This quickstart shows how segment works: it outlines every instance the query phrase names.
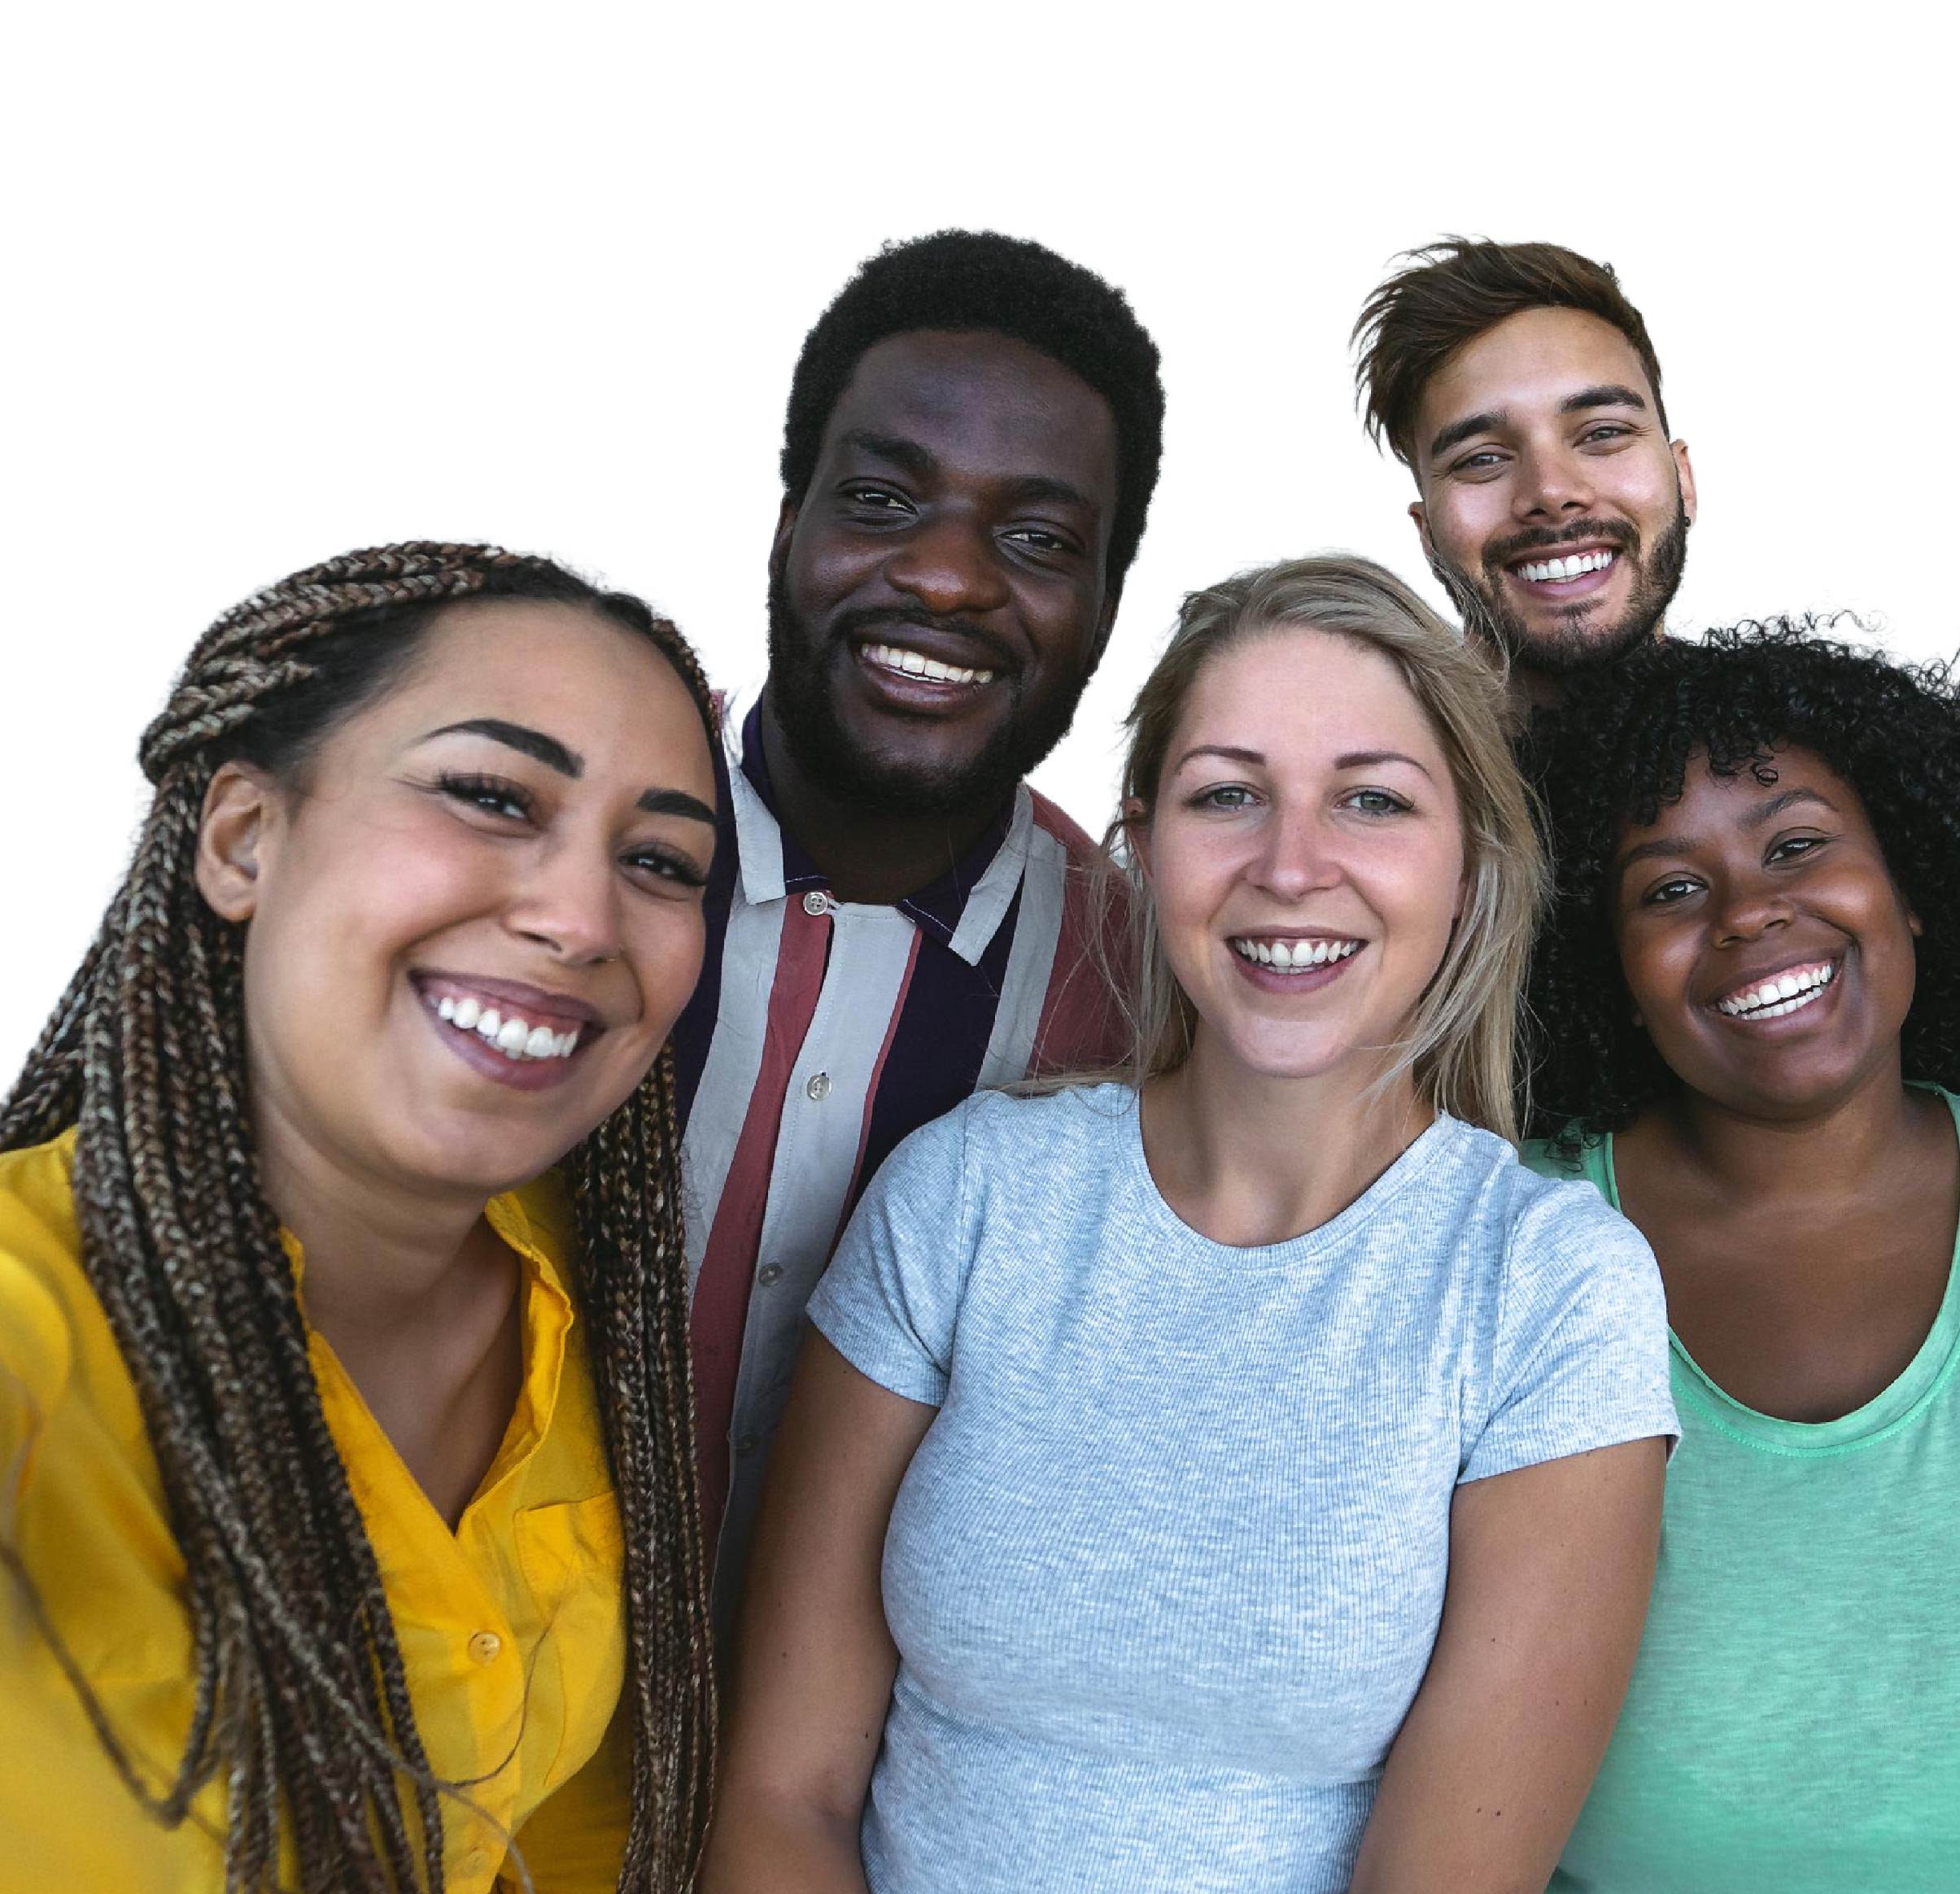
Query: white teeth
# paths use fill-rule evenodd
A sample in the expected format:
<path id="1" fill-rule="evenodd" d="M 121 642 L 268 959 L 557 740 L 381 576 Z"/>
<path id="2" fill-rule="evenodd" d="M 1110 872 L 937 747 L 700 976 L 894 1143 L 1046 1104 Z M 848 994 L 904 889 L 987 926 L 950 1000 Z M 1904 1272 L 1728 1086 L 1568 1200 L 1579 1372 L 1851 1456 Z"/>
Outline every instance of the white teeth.
<path id="1" fill-rule="evenodd" d="M 992 670 L 951 666 L 915 651 L 883 644 L 872 644 L 864 647 L 866 655 L 875 663 L 900 673 L 933 681 L 958 684 L 984 683 L 992 680 Z"/>
<path id="2" fill-rule="evenodd" d="M 1242 958 L 1255 963 L 1294 971 L 1336 962 L 1351 957 L 1364 944 L 1358 940 L 1303 940 L 1271 941 L 1234 937 L 1229 944 Z"/>
<path id="3" fill-rule="evenodd" d="M 574 1028 L 559 1032 L 543 1024 L 534 1025 L 517 1015 L 503 1015 L 495 1008 L 486 1009 L 474 996 L 458 1000 L 446 995 L 438 1000 L 435 1009 L 439 1017 L 460 1030 L 474 1032 L 513 1061 L 569 1058 L 579 1044 L 581 1028 Z"/>
<path id="4" fill-rule="evenodd" d="M 1611 551 L 1599 551 L 1589 553 L 1568 556 L 1524 565 L 1518 569 L 1521 577 L 1533 583 L 1567 579 L 1602 569 L 1611 563 L 1617 554 Z"/>
<path id="5" fill-rule="evenodd" d="M 1768 978 L 1716 1002 L 1717 1009 L 1729 1016 L 1761 1019 L 1779 1017 L 1795 1011 L 1814 1000 L 1835 978 L 1835 964 L 1797 969 Z"/>

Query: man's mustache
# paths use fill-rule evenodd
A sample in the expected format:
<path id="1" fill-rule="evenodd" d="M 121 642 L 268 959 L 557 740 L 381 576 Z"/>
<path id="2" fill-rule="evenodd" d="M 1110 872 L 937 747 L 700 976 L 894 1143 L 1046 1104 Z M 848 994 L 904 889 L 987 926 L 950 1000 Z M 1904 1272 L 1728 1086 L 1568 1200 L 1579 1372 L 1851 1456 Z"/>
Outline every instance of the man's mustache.
<path id="1" fill-rule="evenodd" d="M 1625 552 L 1638 549 L 1638 531 L 1624 522 L 1582 520 L 1561 529 L 1539 528 L 1526 530 L 1486 548 L 1482 561 L 1487 571 L 1503 568 L 1526 553 L 1585 541 L 1604 543 Z"/>

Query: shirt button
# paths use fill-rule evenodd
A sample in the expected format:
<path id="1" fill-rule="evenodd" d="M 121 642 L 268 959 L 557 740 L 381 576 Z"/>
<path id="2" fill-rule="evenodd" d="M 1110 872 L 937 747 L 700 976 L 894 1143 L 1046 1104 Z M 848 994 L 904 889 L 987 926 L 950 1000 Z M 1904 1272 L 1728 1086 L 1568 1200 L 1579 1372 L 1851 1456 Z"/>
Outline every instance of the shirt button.
<path id="1" fill-rule="evenodd" d="M 472 1878 L 480 1877 L 487 1872 L 491 1864 L 487 1854 L 482 1849 L 473 1849 L 463 1857 L 458 1865 L 463 1875 Z"/>
<path id="2" fill-rule="evenodd" d="M 756 1436 L 753 1434 L 745 1434 L 739 1438 L 736 1444 L 736 1451 L 738 1457 L 748 1457 L 755 1451 L 757 1443 Z"/>
<path id="3" fill-rule="evenodd" d="M 802 897 L 802 904 L 805 912 L 812 916 L 818 916 L 826 913 L 829 906 L 827 896 L 823 891 L 811 890 Z"/>
<path id="4" fill-rule="evenodd" d="M 469 1638 L 467 1647 L 470 1657 L 479 1665 L 487 1665 L 495 1661 L 502 1649 L 502 1640 L 497 1634 L 486 1630 L 475 1633 Z"/>
<path id="5" fill-rule="evenodd" d="M 757 1272 L 757 1282 L 763 1286 L 770 1286 L 780 1279 L 783 1273 L 781 1267 L 772 1263 L 763 1266 Z"/>
<path id="6" fill-rule="evenodd" d="M 828 1094 L 832 1088 L 832 1081 L 828 1073 L 819 1071 L 810 1077 L 806 1083 L 805 1090 L 807 1097 L 813 1102 L 822 1102 Z"/>

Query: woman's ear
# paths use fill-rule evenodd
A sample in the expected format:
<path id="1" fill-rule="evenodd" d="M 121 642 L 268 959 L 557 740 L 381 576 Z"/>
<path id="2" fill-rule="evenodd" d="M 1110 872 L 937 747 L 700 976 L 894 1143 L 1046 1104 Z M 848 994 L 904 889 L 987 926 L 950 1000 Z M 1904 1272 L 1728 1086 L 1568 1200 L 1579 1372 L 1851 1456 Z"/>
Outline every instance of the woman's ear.
<path id="1" fill-rule="evenodd" d="M 251 919 L 258 905 L 273 811 L 273 790 L 269 781 L 261 772 L 229 761 L 219 767 L 207 786 L 200 818 L 195 865 L 195 879 L 207 904 L 222 919 L 240 923 Z"/>
<path id="2" fill-rule="evenodd" d="M 1150 831 L 1147 811 L 1139 798 L 1126 797 L 1121 805 L 1121 819 L 1128 849 L 1139 866 L 1146 886 L 1152 884 L 1154 870 L 1150 852 Z"/>

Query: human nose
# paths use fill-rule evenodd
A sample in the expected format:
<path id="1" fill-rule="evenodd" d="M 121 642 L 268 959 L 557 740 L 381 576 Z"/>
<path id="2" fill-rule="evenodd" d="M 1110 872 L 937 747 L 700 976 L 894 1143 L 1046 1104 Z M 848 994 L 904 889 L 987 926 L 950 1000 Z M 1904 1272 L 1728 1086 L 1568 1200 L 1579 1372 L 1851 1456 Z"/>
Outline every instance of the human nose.
<path id="1" fill-rule="evenodd" d="M 1596 491 L 1583 460 L 1562 447 L 1547 444 L 1527 452 L 1523 459 L 1523 475 L 1515 490 L 1514 510 L 1520 520 L 1543 519 L 1588 512 L 1593 505 Z"/>
<path id="2" fill-rule="evenodd" d="M 1758 878 L 1732 878 L 1722 886 L 1715 918 L 1716 939 L 1722 945 L 1742 945 L 1755 940 L 1775 927 L 1787 924 L 1790 919 L 1789 906 L 1780 892 Z"/>
<path id="3" fill-rule="evenodd" d="M 949 511 L 926 518 L 895 548 L 885 562 L 884 575 L 893 587 L 915 598 L 928 612 L 939 617 L 990 611 L 1006 602 L 1007 587 L 996 548 L 980 521 Z"/>
<path id="4" fill-rule="evenodd" d="M 557 958 L 574 965 L 598 964 L 618 957 L 622 948 L 621 889 L 610 851 L 589 842 L 567 838 L 545 845 L 530 860 L 514 892 L 506 919 L 512 930 L 546 948 Z"/>
<path id="5" fill-rule="evenodd" d="M 1294 901 L 1338 879 L 1338 869 L 1328 848 L 1322 827 L 1309 812 L 1274 809 L 1266 825 L 1251 866 L 1255 884 L 1282 900 Z"/>

